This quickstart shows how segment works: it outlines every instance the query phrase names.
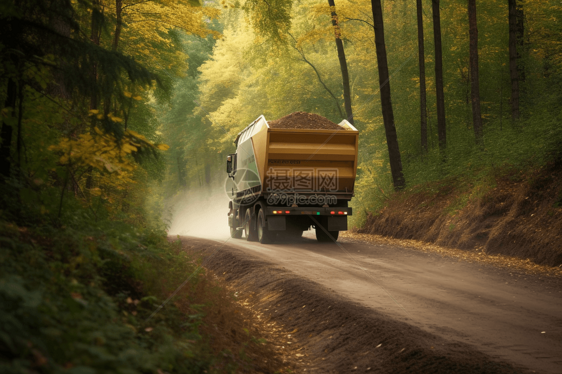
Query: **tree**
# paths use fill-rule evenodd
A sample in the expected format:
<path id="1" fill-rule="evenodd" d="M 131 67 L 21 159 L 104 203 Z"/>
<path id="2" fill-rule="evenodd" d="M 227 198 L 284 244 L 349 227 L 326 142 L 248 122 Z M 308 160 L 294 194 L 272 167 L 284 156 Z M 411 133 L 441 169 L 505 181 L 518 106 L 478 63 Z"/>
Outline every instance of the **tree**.
<path id="1" fill-rule="evenodd" d="M 517 35 L 518 31 L 518 26 L 517 7 L 516 0 L 508 0 L 509 16 L 509 60 L 511 83 L 511 116 L 513 121 L 519 120 L 520 115 L 519 102 L 520 93 L 519 92 L 519 81 L 517 43 L 518 39 Z"/>
<path id="2" fill-rule="evenodd" d="M 274 44 L 286 43 L 288 40 L 284 31 L 290 30 L 291 22 L 291 16 L 292 0 L 271 0 L 267 1 L 259 0 L 249 0 L 244 3 L 243 9 L 248 13 L 249 21 L 256 33 Z"/>
<path id="3" fill-rule="evenodd" d="M 440 3 L 439 0 L 432 0 L 433 22 L 434 35 L 435 53 L 435 76 L 436 86 L 437 108 L 437 116 L 438 122 L 437 126 L 438 130 L 439 147 L 441 151 L 445 150 L 447 145 L 446 136 L 446 123 L 445 112 L 443 72 L 442 42 L 441 37 Z"/>
<path id="4" fill-rule="evenodd" d="M 335 39 L 342 76 L 344 96 L 344 103 L 347 119 L 350 123 L 354 124 L 352 108 L 350 87 L 348 70 L 344 47 L 343 42 L 341 38 L 341 31 L 339 26 L 338 17 L 336 11 L 335 4 L 334 0 L 328 0 L 330 7 L 332 20 L 332 24 L 334 29 Z"/>
<path id="5" fill-rule="evenodd" d="M 391 98 L 391 93 L 385 42 L 382 9 L 380 0 L 371 0 L 372 11 L 375 29 L 375 40 L 379 79 L 382 111 L 389 156 L 392 177 L 395 190 L 399 190 L 405 188 L 405 179 L 403 175 L 401 158 L 394 119 Z"/>
<path id="6" fill-rule="evenodd" d="M 427 136 L 427 116 L 426 93 L 425 64 L 424 40 L 423 21 L 423 17 L 422 0 L 417 0 L 417 12 L 418 34 L 419 65 L 420 93 L 420 108 L 421 140 L 422 153 L 427 153 L 428 149 Z"/>
<path id="7" fill-rule="evenodd" d="M 101 25 L 103 21 L 103 16 L 100 11 L 101 4 L 99 0 L 93 0 L 92 4 L 91 15 L 91 28 L 90 41 L 95 45 L 99 47 L 100 43 Z M 90 111 L 98 110 L 98 96 L 95 90 L 90 94 Z M 91 69 L 91 79 L 93 83 L 97 85 L 98 75 L 98 68 L 96 63 L 93 63 Z M 90 131 L 93 132 L 95 127 L 96 122 L 96 118 L 92 116 L 90 128 Z M 91 176 L 88 172 L 88 187 L 91 183 Z"/>
<path id="8" fill-rule="evenodd" d="M 479 71 L 478 48 L 478 34 L 476 8 L 476 0 L 468 0 L 469 33 L 470 37 L 470 70 L 471 92 L 471 96 L 473 120 L 473 127 L 477 144 L 481 144 L 483 140 L 483 127 L 482 123 L 480 102 Z"/>
<path id="9" fill-rule="evenodd" d="M 13 129 L 13 123 L 9 123 L 5 118 L 2 122 L 1 132 L 0 159 L 0 177 L 5 178 L 9 178 L 11 171 L 11 148 Z M 10 108 L 11 112 L 11 119 L 15 118 L 16 108 L 16 99 L 17 97 L 16 84 L 12 78 L 8 79 L 6 99 L 4 108 Z"/>
<path id="10" fill-rule="evenodd" d="M 310 66 L 314 71 L 316 75 L 318 80 L 324 88 L 330 95 L 334 101 L 337 108 L 341 117 L 343 117 L 343 114 L 341 110 L 340 104 L 337 98 L 329 88 L 326 84 L 322 78 L 320 73 L 315 66 L 306 56 L 302 48 L 297 47 L 297 41 L 290 32 L 289 34 L 295 43 L 291 46 L 298 52 L 301 57 L 301 60 Z M 349 89 L 349 82 L 348 87 Z"/>

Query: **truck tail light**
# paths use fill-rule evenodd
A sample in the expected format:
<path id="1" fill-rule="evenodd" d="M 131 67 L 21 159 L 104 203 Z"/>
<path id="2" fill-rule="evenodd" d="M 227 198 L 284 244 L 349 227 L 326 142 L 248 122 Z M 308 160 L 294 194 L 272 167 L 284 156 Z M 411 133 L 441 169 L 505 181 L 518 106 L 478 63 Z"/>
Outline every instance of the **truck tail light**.
<path id="1" fill-rule="evenodd" d="M 335 211 L 331 211 L 330 214 L 335 214 Z"/>
<path id="2" fill-rule="evenodd" d="M 290 214 L 290 211 L 285 211 L 286 214 Z"/>

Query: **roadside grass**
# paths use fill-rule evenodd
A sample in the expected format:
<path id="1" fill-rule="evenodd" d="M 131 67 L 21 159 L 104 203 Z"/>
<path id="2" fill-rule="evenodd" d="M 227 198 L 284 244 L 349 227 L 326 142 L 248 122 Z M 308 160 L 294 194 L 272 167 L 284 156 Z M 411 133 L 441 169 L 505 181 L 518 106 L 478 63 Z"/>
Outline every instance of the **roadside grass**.
<path id="1" fill-rule="evenodd" d="M 135 237 L 128 232 L 118 236 L 92 230 L 86 233 L 69 228 L 59 229 L 49 226 L 22 227 L 3 221 L 0 225 L 2 249 L 0 292 L 1 304 L 1 340 L 3 356 L 0 371 L 6 373 L 21 373 L 35 371 L 53 373 L 66 371 L 72 373 L 121 372 L 171 372 L 201 373 L 212 367 L 213 357 L 206 352 L 197 328 L 200 318 L 187 319 L 173 306 L 163 309 L 152 319 L 146 320 L 158 304 L 159 296 L 144 293 L 142 289 L 142 277 L 136 277 L 135 263 L 150 259 L 157 266 L 162 267 L 167 261 L 155 246 L 143 240 L 142 234 Z"/>

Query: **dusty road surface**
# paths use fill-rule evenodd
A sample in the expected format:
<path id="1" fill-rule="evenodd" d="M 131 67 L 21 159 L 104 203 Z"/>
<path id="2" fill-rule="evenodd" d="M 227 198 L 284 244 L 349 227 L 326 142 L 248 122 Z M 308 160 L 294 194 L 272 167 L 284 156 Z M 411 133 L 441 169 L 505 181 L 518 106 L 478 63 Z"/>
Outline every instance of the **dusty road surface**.
<path id="1" fill-rule="evenodd" d="M 304 238 L 265 245 L 240 239 L 218 238 L 211 240 L 188 237 L 181 238 L 190 247 L 205 252 L 205 265 L 245 292 L 256 292 L 261 301 L 259 305 L 264 315 L 294 331 L 294 344 L 301 344 L 319 372 L 515 372 L 562 373 L 562 279 L 529 274 L 516 270 L 502 269 L 486 264 L 467 262 L 393 245 L 361 242 L 343 238 L 339 244 L 318 243 L 309 232 Z"/>

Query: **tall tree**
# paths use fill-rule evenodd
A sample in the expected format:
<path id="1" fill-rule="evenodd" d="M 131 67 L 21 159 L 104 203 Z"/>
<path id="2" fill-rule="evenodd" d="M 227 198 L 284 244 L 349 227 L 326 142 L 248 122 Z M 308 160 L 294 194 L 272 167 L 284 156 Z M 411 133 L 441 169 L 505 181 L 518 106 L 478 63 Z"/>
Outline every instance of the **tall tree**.
<path id="1" fill-rule="evenodd" d="M 10 177 L 12 163 L 11 150 L 13 131 L 13 121 L 9 124 L 6 117 L 2 122 L 1 133 L 0 158 L 0 177 L 5 178 Z M 11 108 L 11 118 L 15 119 L 16 108 L 17 88 L 14 79 L 10 78 L 8 81 L 6 98 L 4 108 Z"/>
<path id="2" fill-rule="evenodd" d="M 383 15 L 382 13 L 381 0 L 371 0 L 372 11 L 375 29 L 375 41 L 377 58 L 382 110 L 384 124 L 387 142 L 392 177 L 395 190 L 399 190 L 405 188 L 405 179 L 402 170 L 401 158 L 394 119 L 391 98 L 391 92 L 390 85 L 384 33 Z"/>
<path id="3" fill-rule="evenodd" d="M 121 32 L 123 24 L 122 14 L 123 8 L 122 0 L 115 0 L 115 9 L 116 21 L 111 50 L 115 52 L 118 48 Z M 106 94 L 104 101 L 104 115 L 107 117 L 110 112 L 111 108 L 110 104 L 112 99 L 111 94 Z M 92 30 L 95 28 L 92 22 Z M 99 46 L 99 37 L 97 43 Z M 95 39 L 91 39 L 95 42 Z"/>
<path id="4" fill-rule="evenodd" d="M 95 45 L 99 47 L 100 43 L 101 25 L 103 21 L 103 15 L 100 10 L 101 5 L 99 0 L 92 0 L 91 19 L 91 26 L 90 41 Z M 93 90 L 90 96 L 90 110 L 98 110 L 98 96 L 96 90 Z M 94 84 L 97 84 L 98 78 L 98 67 L 95 62 L 92 64 L 91 79 Z M 96 122 L 96 118 L 92 116 L 90 128 L 90 131 L 93 132 L 95 127 Z M 89 178 L 89 182 L 91 182 L 91 178 Z M 88 183 L 88 187 L 90 187 L 90 183 Z"/>
<path id="5" fill-rule="evenodd" d="M 476 0 L 468 0 L 469 33 L 470 43 L 470 70 L 471 92 L 472 109 L 473 119 L 473 127 L 477 144 L 481 144 L 483 140 L 483 127 L 482 123 L 480 102 L 479 85 L 479 72 L 478 49 L 478 34 L 476 8 Z"/>
<path id="6" fill-rule="evenodd" d="M 354 124 L 352 108 L 350 87 L 348 70 L 344 47 L 343 42 L 341 38 L 341 30 L 339 26 L 338 17 L 336 11 L 335 4 L 334 0 L 328 0 L 330 7 L 332 20 L 332 24 L 334 29 L 335 39 L 342 76 L 343 83 L 344 99 L 344 103 L 347 119 L 350 123 Z"/>
<path id="7" fill-rule="evenodd" d="M 16 115 L 16 102 L 18 94 L 18 86 L 21 86 L 21 75 L 17 71 L 23 66 L 25 59 L 25 53 L 31 49 L 27 47 L 24 53 L 14 53 L 20 45 L 24 28 L 21 13 L 23 13 L 21 4 L 15 2 L 5 7 L 13 12 L 14 16 L 1 17 L 0 26 L 0 44 L 5 45 L 4 51 L 8 51 L 8 53 L 4 52 L 0 58 L 3 74 L 8 77 L 8 82 L 0 81 L 0 87 L 7 89 L 3 109 L 10 109 L 10 116 L 2 119 L 0 134 L 0 178 L 0 183 L 5 178 L 10 176 L 12 168 L 12 161 L 11 150 L 13 138 L 13 131 Z"/>
<path id="8" fill-rule="evenodd" d="M 520 118 L 519 99 L 520 95 L 519 90 L 519 74 L 517 60 L 518 62 L 517 43 L 518 38 L 517 36 L 518 28 L 517 5 L 516 0 L 508 0 L 509 16 L 509 60 L 511 83 L 511 115 L 513 122 Z"/>
<path id="9" fill-rule="evenodd" d="M 342 113 L 339 100 L 337 98 L 325 83 L 322 78 L 320 73 L 318 70 L 306 56 L 302 48 L 298 48 L 296 39 L 290 32 L 286 33 L 292 38 L 295 43 L 291 46 L 301 55 L 301 60 L 309 65 L 314 71 L 316 75 L 318 80 L 324 88 L 330 95 L 334 101 L 340 115 L 340 117 L 343 117 L 343 113 Z"/>
<path id="10" fill-rule="evenodd" d="M 523 8 L 522 1 L 517 3 L 516 12 L 516 34 L 518 49 L 517 58 L 519 62 L 518 65 L 519 82 L 526 82 L 526 73 L 524 64 L 521 63 L 522 54 L 526 52 L 525 44 L 525 25 L 526 21 L 525 12 Z M 520 91 L 521 89 L 524 87 L 520 87 Z"/>
<path id="11" fill-rule="evenodd" d="M 436 87 L 438 130 L 439 146 L 441 151 L 445 150 L 447 144 L 446 139 L 446 124 L 445 111 L 443 73 L 442 41 L 441 34 L 440 9 L 440 0 L 432 0 L 433 23 L 435 52 L 435 73 Z"/>
<path id="12" fill-rule="evenodd" d="M 121 33 L 123 24 L 122 11 L 123 13 L 123 4 L 122 0 L 116 0 L 115 3 L 115 7 L 116 23 L 115 28 L 112 45 L 112 50 L 115 51 L 118 49 L 118 45 L 120 38 Z"/>
<path id="13" fill-rule="evenodd" d="M 422 153 L 427 153 L 428 149 L 427 136 L 427 117 L 426 94 L 425 62 L 424 40 L 423 17 L 422 0 L 417 0 L 417 13 L 418 35 L 419 66 L 420 92 L 420 108 L 421 140 Z"/>

